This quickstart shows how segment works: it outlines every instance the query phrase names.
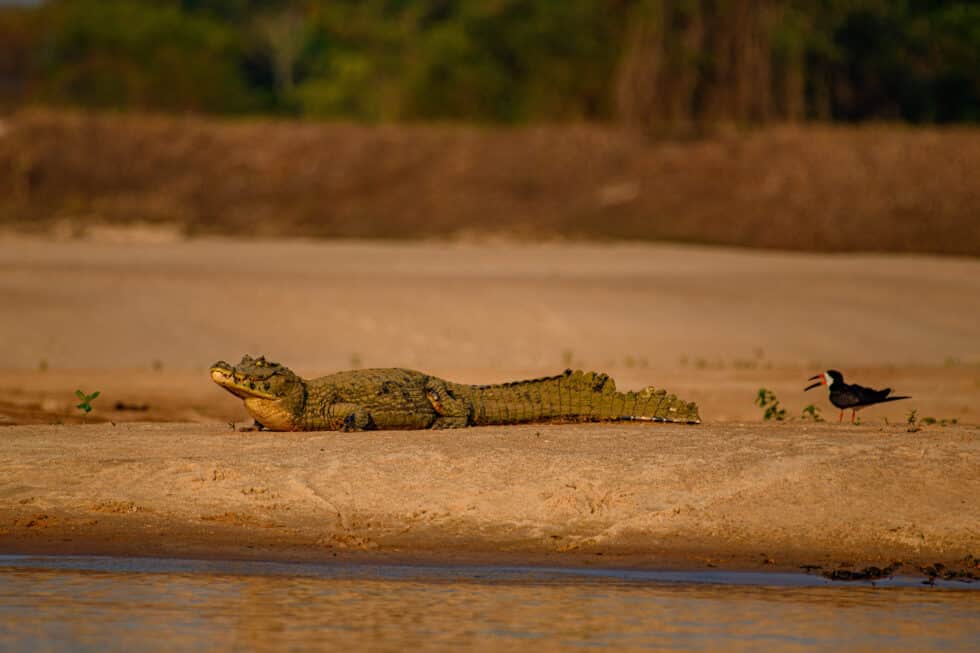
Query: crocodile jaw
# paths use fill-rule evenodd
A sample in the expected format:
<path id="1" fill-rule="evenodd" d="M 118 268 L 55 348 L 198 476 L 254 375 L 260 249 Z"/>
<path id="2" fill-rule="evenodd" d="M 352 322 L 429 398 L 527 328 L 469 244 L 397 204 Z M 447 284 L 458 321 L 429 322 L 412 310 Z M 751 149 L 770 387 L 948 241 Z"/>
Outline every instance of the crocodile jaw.
<path id="1" fill-rule="evenodd" d="M 278 399 L 272 400 L 256 397 L 247 397 L 244 401 L 246 409 L 257 422 L 267 429 L 277 431 L 288 431 L 301 430 L 301 427 L 297 424 L 295 415 L 289 410 L 283 406 L 283 402 Z"/>
<path id="2" fill-rule="evenodd" d="M 297 430 L 296 419 L 292 412 L 284 406 L 282 399 L 258 389 L 248 387 L 242 382 L 234 378 L 234 373 L 218 365 L 211 369 L 211 379 L 220 386 L 236 396 L 243 399 L 246 408 L 252 417 L 260 424 L 269 430 L 284 431 Z"/>

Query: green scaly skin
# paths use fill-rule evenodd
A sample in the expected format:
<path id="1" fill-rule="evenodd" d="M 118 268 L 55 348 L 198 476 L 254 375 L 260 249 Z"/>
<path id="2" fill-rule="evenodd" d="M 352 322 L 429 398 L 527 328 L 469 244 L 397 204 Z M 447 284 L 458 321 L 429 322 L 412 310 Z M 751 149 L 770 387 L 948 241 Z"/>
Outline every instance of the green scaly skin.
<path id="1" fill-rule="evenodd" d="M 636 421 L 700 423 L 696 404 L 682 401 L 672 394 L 649 387 L 637 392 L 617 393 L 614 381 L 605 374 L 567 370 L 555 376 L 493 385 L 467 385 L 454 383 L 416 371 L 398 368 L 346 371 L 310 380 L 303 379 L 283 365 L 246 355 L 236 367 L 220 360 L 211 367 L 211 377 L 217 384 L 244 400 L 247 409 L 261 427 L 279 431 L 456 428 L 470 426 L 555 421 Z"/>

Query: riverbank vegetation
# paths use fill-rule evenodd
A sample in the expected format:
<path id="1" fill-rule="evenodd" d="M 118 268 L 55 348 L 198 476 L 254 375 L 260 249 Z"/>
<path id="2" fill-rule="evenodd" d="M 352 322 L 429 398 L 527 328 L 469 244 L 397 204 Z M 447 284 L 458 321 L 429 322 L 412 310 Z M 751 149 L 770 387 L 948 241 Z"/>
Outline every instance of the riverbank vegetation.
<path id="1" fill-rule="evenodd" d="M 0 81 L 4 109 L 37 103 L 99 109 L 275 115 L 364 121 L 441 120 L 505 123 L 587 121 L 626 123 L 656 132 L 699 133 L 717 126 L 812 120 L 829 121 L 898 120 L 919 123 L 976 122 L 980 117 L 980 5 L 962 0 L 579 0 L 559 3 L 548 0 L 447 1 L 443 0 L 274 0 L 51 0 L 34 6 L 0 9 Z"/>

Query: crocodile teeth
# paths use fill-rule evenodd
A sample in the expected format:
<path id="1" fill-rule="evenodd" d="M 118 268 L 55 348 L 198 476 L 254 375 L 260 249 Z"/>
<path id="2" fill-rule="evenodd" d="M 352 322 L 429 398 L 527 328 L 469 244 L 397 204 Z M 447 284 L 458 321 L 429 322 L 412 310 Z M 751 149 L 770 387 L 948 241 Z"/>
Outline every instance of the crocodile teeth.
<path id="1" fill-rule="evenodd" d="M 218 369 L 213 369 L 211 372 L 211 376 L 214 381 L 223 381 L 228 379 L 232 376 L 230 374 Z"/>

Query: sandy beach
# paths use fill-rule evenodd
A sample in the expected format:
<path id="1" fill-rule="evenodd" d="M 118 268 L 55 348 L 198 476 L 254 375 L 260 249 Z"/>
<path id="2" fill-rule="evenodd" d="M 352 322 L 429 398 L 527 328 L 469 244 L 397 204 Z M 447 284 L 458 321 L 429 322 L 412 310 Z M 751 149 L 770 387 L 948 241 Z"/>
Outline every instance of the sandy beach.
<path id="1" fill-rule="evenodd" d="M 918 256 L 781 254 L 680 246 L 480 243 L 387 243 L 203 240 L 148 243 L 140 239 L 46 241 L 7 236 L 0 244 L 0 455 L 0 551 L 296 559 L 504 560 L 545 564 L 763 568 L 961 561 L 980 552 L 980 262 Z M 606 371 L 626 390 L 653 383 L 700 404 L 701 426 L 544 424 L 456 431 L 280 434 L 237 431 L 248 420 L 241 403 L 209 382 L 206 368 L 217 359 L 237 360 L 243 353 L 266 354 L 307 377 L 351 367 L 407 366 L 462 382 L 483 383 L 538 376 L 569 367 Z M 861 384 L 893 387 L 913 399 L 864 410 L 859 425 L 839 424 L 824 390 L 802 393 L 808 377 L 832 366 Z M 774 391 L 787 411 L 788 422 L 766 423 L 753 400 L 760 386 Z M 74 390 L 101 391 L 88 416 L 75 408 Z M 819 407 L 826 424 L 800 418 L 807 404 Z M 912 409 L 919 431 L 907 428 Z"/>
<path id="2" fill-rule="evenodd" d="M 453 432 L 299 433 L 241 433 L 222 425 L 110 424 L 103 425 L 7 427 L 0 442 L 3 510 L 0 551 L 113 553 L 132 555 L 328 560 L 332 558 L 409 559 L 437 562 L 486 559 L 568 565 L 594 564 L 655 567 L 796 568 L 810 563 L 827 569 L 904 561 L 911 566 L 963 560 L 980 546 L 980 510 L 975 499 L 980 489 L 980 439 L 974 427 L 931 429 L 910 434 L 900 427 L 857 427 L 843 435 L 836 426 L 787 426 L 735 424 L 702 426 L 541 425 L 476 428 Z"/>

